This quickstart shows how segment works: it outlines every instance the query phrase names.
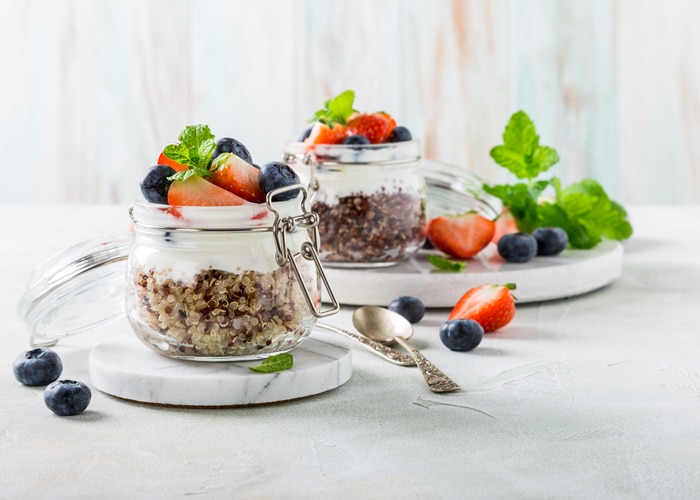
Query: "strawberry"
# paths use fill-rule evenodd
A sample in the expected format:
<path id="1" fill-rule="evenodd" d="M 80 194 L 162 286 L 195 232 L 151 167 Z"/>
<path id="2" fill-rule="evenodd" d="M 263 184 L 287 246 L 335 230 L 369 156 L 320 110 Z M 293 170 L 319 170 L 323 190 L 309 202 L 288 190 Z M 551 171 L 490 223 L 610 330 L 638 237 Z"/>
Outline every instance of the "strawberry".
<path id="1" fill-rule="evenodd" d="M 387 133 L 387 137 L 393 130 L 397 125 L 396 121 L 395 121 L 391 115 L 385 112 L 378 112 L 374 114 L 385 118 L 389 123 L 389 129 Z M 385 139 L 386 141 L 386 136 Z"/>
<path id="2" fill-rule="evenodd" d="M 214 163 L 214 170 L 211 180 L 214 184 L 225 189 L 250 202 L 259 203 L 265 202 L 265 194 L 260 187 L 258 181 L 259 170 L 247 162 L 236 155 L 231 153 L 225 153 Z"/>
<path id="3" fill-rule="evenodd" d="M 161 152 L 158 159 L 157 164 L 162 165 L 166 165 L 170 166 L 177 172 L 184 171 L 188 169 L 188 167 L 180 164 L 172 160 L 166 156 L 164 152 Z"/>
<path id="4" fill-rule="evenodd" d="M 520 231 L 512 214 L 507 208 L 504 208 L 499 216 L 495 220 L 495 231 L 492 242 L 497 244 L 501 237 L 507 234 L 516 233 Z"/>
<path id="5" fill-rule="evenodd" d="M 473 211 L 457 215 L 441 215 L 431 220 L 428 225 L 427 234 L 430 241 L 437 249 L 450 256 L 464 259 L 472 257 L 478 253 L 490 243 L 495 231 L 495 225 L 494 221 L 484 217 Z"/>
<path id="6" fill-rule="evenodd" d="M 316 122 L 313 126 L 309 135 L 304 141 L 307 145 L 320 144 L 341 144 L 347 135 L 347 131 L 345 126 L 335 122 L 331 128 L 330 126 L 320 122 Z"/>
<path id="7" fill-rule="evenodd" d="M 470 319 L 479 323 L 483 328 L 485 332 L 492 332 L 502 328 L 512 321 L 515 315 L 514 297 L 510 291 L 516 288 L 515 284 L 510 283 L 505 285 L 491 285 L 485 284 L 469 289 L 459 300 L 450 313 L 448 320 L 459 319 Z"/>
<path id="8" fill-rule="evenodd" d="M 352 118 L 348 121 L 347 130 L 349 135 L 363 135 L 373 144 L 377 144 L 383 142 L 390 133 L 390 122 L 384 117 L 378 114 L 361 114 Z"/>
<path id="9" fill-rule="evenodd" d="M 174 180 L 170 186 L 168 193 L 168 201 L 169 205 L 182 206 L 230 206 L 241 205 L 247 202 L 244 199 L 208 181 L 197 175 L 192 175 L 183 181 Z"/>

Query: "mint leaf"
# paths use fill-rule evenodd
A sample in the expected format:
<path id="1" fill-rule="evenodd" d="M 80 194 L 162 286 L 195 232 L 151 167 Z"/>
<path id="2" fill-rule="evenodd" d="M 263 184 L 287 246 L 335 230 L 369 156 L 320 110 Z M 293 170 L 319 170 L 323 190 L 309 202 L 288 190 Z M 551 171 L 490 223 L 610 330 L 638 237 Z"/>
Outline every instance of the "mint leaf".
<path id="1" fill-rule="evenodd" d="M 211 175 L 208 166 L 213 152 L 216 146 L 214 140 L 215 138 L 207 125 L 195 125 L 185 127 L 178 137 L 179 143 L 166 146 L 164 153 L 166 157 L 189 168 L 188 169 L 173 175 L 168 179 L 182 181 L 188 178 L 192 175 L 198 175 L 202 177 L 207 177 Z"/>
<path id="2" fill-rule="evenodd" d="M 348 119 L 353 112 L 353 105 L 356 93 L 352 90 L 346 90 L 337 96 L 324 102 L 324 108 L 316 112 L 310 122 L 318 121 L 327 125 L 331 128 L 336 124 L 346 125 Z"/>
<path id="3" fill-rule="evenodd" d="M 524 183 L 508 184 L 490 186 L 485 184 L 482 189 L 488 194 L 500 199 L 504 206 L 508 208 L 515 219 L 519 229 L 525 232 L 531 232 L 541 225 L 538 203 L 540 196 L 549 185 L 549 181 L 545 180 L 540 180 L 529 185 Z"/>
<path id="4" fill-rule="evenodd" d="M 521 110 L 511 116 L 503 134 L 503 145 L 494 147 L 490 152 L 491 157 L 500 165 L 508 169 L 520 179 L 534 179 L 541 173 L 547 170 L 559 161 L 558 153 L 553 148 L 539 145 L 539 137 L 536 132 L 535 125 L 526 113 Z"/>
<path id="5" fill-rule="evenodd" d="M 454 272 L 459 272 L 463 270 L 466 266 L 466 262 L 460 261 L 455 261 L 444 258 L 437 255 L 429 254 L 428 259 L 431 264 L 438 269 L 445 271 Z"/>
<path id="6" fill-rule="evenodd" d="M 261 364 L 255 366 L 249 367 L 250 370 L 261 373 L 269 373 L 283 371 L 292 368 L 293 364 L 293 356 L 288 353 L 280 353 L 282 354 L 273 355 L 268 357 L 261 362 Z"/>

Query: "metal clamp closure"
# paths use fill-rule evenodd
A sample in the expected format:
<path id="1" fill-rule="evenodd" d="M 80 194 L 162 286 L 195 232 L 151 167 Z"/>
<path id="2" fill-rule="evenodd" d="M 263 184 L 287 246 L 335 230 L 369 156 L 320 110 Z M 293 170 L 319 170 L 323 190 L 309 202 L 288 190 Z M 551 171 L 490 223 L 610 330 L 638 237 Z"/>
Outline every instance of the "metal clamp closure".
<path id="1" fill-rule="evenodd" d="M 336 313 L 339 309 L 339 305 L 330 287 L 318 255 L 319 243 L 319 236 L 318 227 L 319 219 L 318 214 L 310 210 L 307 205 L 308 194 L 305 188 L 300 184 L 295 184 L 271 191 L 267 196 L 267 204 L 269 209 L 275 216 L 273 227 L 273 233 L 276 249 L 275 257 L 278 265 L 283 266 L 289 264 L 294 272 L 308 306 L 313 315 L 320 318 Z M 331 304 L 331 308 L 323 311 L 310 295 L 308 290 L 304 284 L 303 276 L 295 260 L 298 255 L 307 260 L 313 261 Z M 301 207 L 302 215 L 282 217 L 274 206 L 273 197 L 281 193 L 295 190 L 297 189 L 302 192 Z M 287 235 L 295 232 L 299 227 L 310 232 L 311 241 L 303 241 L 299 252 L 293 254 L 287 245 Z"/>

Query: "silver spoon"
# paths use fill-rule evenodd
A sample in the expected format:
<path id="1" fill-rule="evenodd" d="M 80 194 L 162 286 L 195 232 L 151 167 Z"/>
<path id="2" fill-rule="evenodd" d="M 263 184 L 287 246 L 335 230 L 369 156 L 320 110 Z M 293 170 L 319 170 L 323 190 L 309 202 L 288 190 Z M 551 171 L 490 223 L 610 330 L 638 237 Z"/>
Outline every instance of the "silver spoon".
<path id="1" fill-rule="evenodd" d="M 334 326 L 322 323 L 316 323 L 315 327 L 325 330 L 343 335 L 360 343 L 380 356 L 389 361 L 395 364 L 403 366 L 412 366 L 417 363 L 412 356 L 392 349 L 363 335 L 359 335 L 346 330 L 341 329 Z"/>
<path id="2" fill-rule="evenodd" d="M 431 391 L 436 392 L 448 392 L 460 389 L 459 385 L 454 382 L 423 356 L 415 347 L 411 346 L 407 340 L 413 335 L 413 327 L 404 317 L 390 310 L 374 306 L 363 306 L 353 311 L 353 323 L 359 332 L 374 340 L 384 343 L 396 342 L 409 352 L 414 359 Z"/>

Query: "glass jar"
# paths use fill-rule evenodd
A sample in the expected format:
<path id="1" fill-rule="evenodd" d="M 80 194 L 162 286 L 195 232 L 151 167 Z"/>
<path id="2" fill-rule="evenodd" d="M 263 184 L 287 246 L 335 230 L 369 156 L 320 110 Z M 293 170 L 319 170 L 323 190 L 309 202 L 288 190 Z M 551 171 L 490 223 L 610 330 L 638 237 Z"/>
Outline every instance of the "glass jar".
<path id="1" fill-rule="evenodd" d="M 426 184 L 420 172 L 420 141 L 371 145 L 316 145 L 308 152 L 304 143 L 291 143 L 285 150 L 285 159 L 307 183 L 312 200 L 312 208 L 319 216 L 320 258 L 326 265 L 340 267 L 374 267 L 389 266 L 408 259 L 422 247 L 426 236 Z"/>
<path id="2" fill-rule="evenodd" d="M 175 358 L 203 361 L 221 361 L 255 359 L 291 350 L 307 337 L 318 318 L 337 312 L 338 306 L 328 285 L 317 254 L 318 215 L 306 209 L 306 191 L 302 188 L 298 199 L 272 203 L 270 195 L 266 204 L 250 204 L 232 207 L 173 207 L 136 201 L 130 212 L 134 224 L 135 240 L 127 262 L 127 317 L 138 338 L 146 345 L 161 354 Z M 325 286 L 332 308 L 321 312 L 321 294 Z"/>

